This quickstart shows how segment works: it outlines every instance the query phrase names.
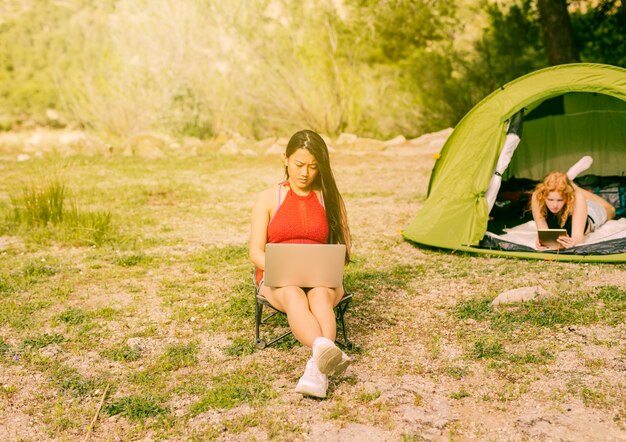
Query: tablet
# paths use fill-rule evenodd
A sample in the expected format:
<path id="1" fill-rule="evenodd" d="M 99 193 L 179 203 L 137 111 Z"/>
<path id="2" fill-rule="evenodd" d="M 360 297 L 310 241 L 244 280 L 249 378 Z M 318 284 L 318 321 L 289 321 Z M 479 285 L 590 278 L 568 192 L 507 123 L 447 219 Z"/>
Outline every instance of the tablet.
<path id="1" fill-rule="evenodd" d="M 566 229 L 538 229 L 538 238 L 540 243 L 545 246 L 553 248 L 559 248 L 563 246 L 557 242 L 557 238 L 561 236 L 568 236 Z"/>

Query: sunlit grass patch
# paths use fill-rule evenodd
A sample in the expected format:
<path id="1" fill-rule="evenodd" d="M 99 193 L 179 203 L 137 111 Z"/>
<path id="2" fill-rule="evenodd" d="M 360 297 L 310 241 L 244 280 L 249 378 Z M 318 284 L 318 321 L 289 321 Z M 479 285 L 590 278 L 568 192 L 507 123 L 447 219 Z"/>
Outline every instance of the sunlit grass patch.
<path id="1" fill-rule="evenodd" d="M 129 396 L 118 399 L 104 407 L 103 411 L 110 416 L 120 415 L 132 421 L 144 421 L 151 417 L 157 417 L 164 416 L 169 413 L 169 410 L 163 406 L 160 399 L 151 395 L 144 395 L 142 396 Z"/>
<path id="2" fill-rule="evenodd" d="M 10 294 L 19 291 L 19 287 L 14 279 L 8 275 L 0 274 L 0 297 L 4 294 Z"/>
<path id="3" fill-rule="evenodd" d="M 129 381 L 149 391 L 160 392 L 167 390 L 166 386 L 167 382 L 170 378 L 170 373 L 181 368 L 198 365 L 198 349 L 196 343 L 189 343 L 185 344 L 177 344 L 166 347 L 162 354 L 146 368 L 138 371 L 134 371 L 129 374 Z M 105 353 L 108 357 L 124 357 L 118 348 Z"/>
<path id="4" fill-rule="evenodd" d="M 103 357 L 114 361 L 121 362 L 130 362 L 138 360 L 141 356 L 141 352 L 139 349 L 125 345 L 120 345 L 118 346 L 114 346 L 101 351 L 100 354 Z"/>
<path id="5" fill-rule="evenodd" d="M 225 354 L 229 356 L 244 356 L 249 355 L 253 353 L 255 349 L 253 340 L 249 338 L 244 338 L 238 337 L 233 340 L 232 344 L 225 349 Z"/>
<path id="6" fill-rule="evenodd" d="M 28 280 L 35 280 L 40 277 L 47 277 L 52 276 L 59 273 L 59 269 L 51 265 L 45 263 L 45 260 L 41 260 L 37 261 L 30 261 L 22 268 L 21 274 Z"/>
<path id="7" fill-rule="evenodd" d="M 375 295 L 385 291 L 395 290 L 399 290 L 405 287 L 411 280 L 424 273 L 424 269 L 420 266 L 402 264 L 395 266 L 390 269 L 370 269 L 358 264 L 354 264 L 346 269 L 345 274 L 344 283 L 347 290 L 358 294 L 360 299 L 368 299 Z"/>
<path id="8" fill-rule="evenodd" d="M 567 381 L 567 389 L 564 391 L 558 391 L 558 395 L 568 394 L 572 396 L 581 399 L 583 403 L 586 407 L 594 408 L 604 410 L 616 408 L 623 411 L 623 401 L 624 385 L 620 383 L 616 383 L 612 381 L 608 382 L 604 380 L 593 381 L 593 385 L 581 378 L 576 377 Z"/>
<path id="9" fill-rule="evenodd" d="M 86 407 L 81 401 L 69 400 L 65 397 L 61 396 L 55 401 L 51 403 L 43 405 L 44 413 L 42 417 L 43 422 L 46 424 L 48 431 L 55 432 L 61 432 L 72 429 L 77 429 L 85 426 L 93 411 L 90 407 Z"/>
<path id="10" fill-rule="evenodd" d="M 462 379 L 471 373 L 471 372 L 467 367 L 455 365 L 451 365 L 447 367 L 446 366 L 445 372 L 446 374 L 456 380 L 458 380 Z"/>
<path id="11" fill-rule="evenodd" d="M 491 305 L 491 299 L 487 298 L 481 298 L 479 299 L 472 299 L 459 302 L 455 307 L 457 317 L 462 320 L 469 319 L 477 320 L 478 321 L 487 319 L 493 312 L 493 309 Z"/>
<path id="12" fill-rule="evenodd" d="M 158 366 L 165 371 L 173 371 L 183 367 L 188 367 L 196 364 L 198 361 L 197 355 L 198 351 L 197 344 L 193 343 L 189 343 L 187 344 L 173 345 L 166 348 L 163 354 L 159 357 Z"/>
<path id="13" fill-rule="evenodd" d="M 143 253 L 133 253 L 117 256 L 114 261 L 115 264 L 122 267 L 129 267 L 136 266 L 142 264 L 146 264 L 150 263 L 153 259 L 152 257 L 147 255 Z"/>
<path id="14" fill-rule="evenodd" d="M 499 358 L 505 354 L 504 346 L 501 342 L 492 337 L 484 338 L 481 337 L 473 343 L 473 345 L 468 355 L 476 359 L 488 359 Z"/>
<path id="15" fill-rule="evenodd" d="M 470 397 L 471 395 L 468 391 L 463 388 L 460 389 L 460 390 L 453 392 L 450 394 L 450 398 L 453 399 L 458 400 L 462 399 L 466 397 Z"/>
<path id="16" fill-rule="evenodd" d="M 3 338 L 0 338 L 0 358 L 2 358 L 9 352 L 10 348 L 9 344 L 5 342 Z"/>
<path id="17" fill-rule="evenodd" d="M 606 308 L 611 310 L 617 313 L 626 314 L 626 289 L 615 286 L 602 286 L 597 289 L 596 298 L 602 302 Z"/>
<path id="18" fill-rule="evenodd" d="M 44 186 L 37 186 L 35 185 L 23 187 L 21 196 L 11 196 L 13 208 L 13 220 L 19 224 L 24 224 L 29 227 L 38 226 L 45 226 L 49 223 L 53 224 L 57 224 L 61 223 L 67 210 L 66 201 L 66 186 L 57 179 L 53 179 Z"/>
<path id="19" fill-rule="evenodd" d="M 107 382 L 104 378 L 96 377 L 86 377 L 81 375 L 75 368 L 59 363 L 54 363 L 51 369 L 50 377 L 53 382 L 62 393 L 69 393 L 75 396 L 83 397 L 93 395 L 97 390 L 102 389 L 106 386 Z"/>
<path id="20" fill-rule="evenodd" d="M 36 337 L 24 339 L 21 345 L 22 349 L 29 351 L 38 350 L 46 347 L 53 344 L 58 344 L 63 343 L 66 339 L 63 335 L 54 333 L 55 334 L 51 334 L 45 333 L 41 335 Z"/>
<path id="21" fill-rule="evenodd" d="M 487 336 L 481 336 L 470 344 L 466 354 L 470 359 L 481 360 L 489 360 L 509 364 L 523 365 L 528 364 L 539 364 L 539 365 L 551 363 L 555 358 L 553 354 L 545 348 L 543 346 L 535 351 L 527 349 L 520 353 L 507 350 L 499 335 L 489 335 Z"/>
<path id="22" fill-rule="evenodd" d="M 248 320 L 253 317 L 255 300 L 254 288 L 251 282 L 240 282 L 233 287 L 228 301 L 228 305 L 226 312 L 230 320 Z"/>
<path id="23" fill-rule="evenodd" d="M 371 402 L 377 399 L 381 396 L 381 393 L 377 388 L 372 391 L 363 389 L 362 390 L 357 396 L 357 400 L 358 402 L 366 404 Z"/>
<path id="24" fill-rule="evenodd" d="M 66 310 L 56 316 L 55 319 L 63 323 L 70 325 L 76 325 L 81 324 L 88 320 L 90 316 L 87 312 L 81 309 L 71 308 L 67 308 Z"/>
<path id="25" fill-rule="evenodd" d="M 57 178 L 40 184 L 26 185 L 22 187 L 21 192 L 11 195 L 12 212 L 5 227 L 23 236 L 36 242 L 45 242 L 49 240 L 54 240 L 70 244 L 99 246 L 107 242 L 115 242 L 116 233 L 112 221 L 112 214 L 107 211 L 84 211 L 68 198 L 69 190 L 61 180 Z"/>
<path id="26" fill-rule="evenodd" d="M 608 286 L 599 288 L 597 293 L 587 292 L 568 293 L 543 300 L 526 302 L 501 306 L 494 310 L 490 298 L 478 298 L 465 300 L 458 303 L 453 308 L 455 316 L 462 320 L 470 319 L 478 321 L 488 321 L 492 328 L 505 332 L 517 329 L 527 324 L 539 327 L 553 327 L 559 325 L 582 325 L 598 323 L 616 324 L 623 320 L 625 313 L 624 305 L 626 304 L 624 291 L 616 287 Z"/>
<path id="27" fill-rule="evenodd" d="M 253 364 L 228 373 L 223 373 L 213 378 L 211 388 L 208 393 L 197 402 L 191 406 L 190 410 L 192 415 L 197 415 L 210 409 L 230 409 L 242 403 L 264 403 L 277 395 L 271 386 L 271 380 L 266 370 Z"/>
<path id="28" fill-rule="evenodd" d="M 248 258 L 248 249 L 247 245 L 242 245 L 234 244 L 220 247 L 214 246 L 208 247 L 203 251 L 190 256 L 194 271 L 201 274 L 213 271 L 224 273 L 230 271 L 242 272 L 243 271 L 249 271 L 251 276 L 253 266 Z"/>
<path id="29" fill-rule="evenodd" d="M 21 299 L 11 298 L 6 299 L 0 299 L 0 323 L 7 324 L 17 330 L 23 330 L 35 327 L 38 322 L 36 316 L 35 318 L 34 313 L 44 309 L 52 305 L 52 301 L 44 301 L 40 300 L 30 301 L 26 301 Z"/>

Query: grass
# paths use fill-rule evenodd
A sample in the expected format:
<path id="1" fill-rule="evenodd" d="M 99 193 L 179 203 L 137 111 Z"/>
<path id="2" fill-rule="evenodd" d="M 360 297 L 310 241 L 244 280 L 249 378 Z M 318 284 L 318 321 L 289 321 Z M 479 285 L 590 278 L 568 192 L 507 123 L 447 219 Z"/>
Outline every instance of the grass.
<path id="1" fill-rule="evenodd" d="M 342 435 L 355 423 L 365 432 L 422 441 L 422 434 L 439 434 L 448 439 L 499 439 L 503 425 L 511 429 L 512 439 L 528 437 L 515 419 L 525 413 L 547 414 L 579 403 L 578 413 L 593 421 L 596 411 L 610 418 L 594 424 L 608 432 L 623 425 L 626 415 L 619 407 L 625 391 L 618 372 L 626 352 L 623 343 L 626 292 L 622 282 L 624 266 L 496 259 L 422 249 L 404 242 L 398 233 L 422 203 L 430 168 L 418 161 L 337 155 L 337 180 L 346 198 L 354 242 L 353 262 L 346 268 L 346 286 L 354 296 L 346 316 L 354 363 L 342 378 L 331 380 L 327 400 L 303 398 L 292 391 L 310 354 L 292 336 L 265 350 L 254 349 L 254 301 L 247 247 L 250 211 L 258 190 L 274 185 L 282 176 L 280 157 L 229 157 L 206 153 L 193 158 L 171 158 L 166 161 L 142 161 L 135 158 L 76 158 L 69 164 L 53 156 L 7 166 L 0 176 L 0 395 L 0 411 L 9 418 L 28 416 L 14 430 L 21 439 L 82 440 L 107 385 L 111 386 L 94 429 L 93 438 L 174 440 L 253 439 L 296 440 L 311 438 L 316 427 Z M 544 285 L 553 296 L 543 301 L 492 308 L 491 301 L 502 291 L 531 284 Z M 288 327 L 284 314 L 270 321 L 275 334 Z M 63 180 L 49 181 L 47 171 L 61 168 Z M 481 415 L 464 416 L 465 409 L 481 409 Z"/>
<path id="2" fill-rule="evenodd" d="M 227 410 L 243 403 L 250 403 L 261 404 L 266 402 L 273 398 L 276 394 L 269 383 L 270 378 L 266 374 L 261 372 L 259 366 L 249 366 L 230 373 L 214 377 L 212 381 L 212 385 L 208 393 L 197 402 L 191 406 L 190 410 L 193 415 L 197 415 L 210 409 Z"/>
<path id="3" fill-rule="evenodd" d="M 139 421 L 144 422 L 147 418 L 164 416 L 168 413 L 167 409 L 161 405 L 160 399 L 150 396 L 127 396 L 116 400 L 104 407 L 104 412 L 110 416 L 120 415 L 132 421 Z"/>
<path id="4" fill-rule="evenodd" d="M 106 349 L 100 352 L 100 355 L 105 358 L 118 362 L 132 362 L 138 360 L 141 356 L 141 352 L 139 349 L 131 347 L 127 345 L 120 345 L 122 346 L 117 346 Z"/>
<path id="5" fill-rule="evenodd" d="M 581 291 L 573 293 L 561 294 L 543 301 L 522 303 L 498 309 L 491 307 L 491 298 L 479 298 L 462 301 L 455 306 L 455 311 L 457 318 L 462 320 L 471 319 L 477 321 L 487 321 L 493 329 L 508 330 L 518 328 L 525 325 L 543 327 L 548 327 L 572 325 L 584 325 L 596 323 L 602 323 L 614 325 L 623 321 L 625 317 L 626 290 L 613 286 L 603 286 L 598 289 Z"/>
<path id="6" fill-rule="evenodd" d="M 112 214 L 107 211 L 84 211 L 68 199 L 69 189 L 59 178 L 54 178 L 41 184 L 23 185 L 21 191 L 11 195 L 12 214 L 7 217 L 5 227 L 9 232 L 21 234 L 31 241 L 40 242 L 55 240 L 70 244 L 89 245 L 100 246 L 106 242 L 114 241 L 115 232 L 112 222 Z"/>

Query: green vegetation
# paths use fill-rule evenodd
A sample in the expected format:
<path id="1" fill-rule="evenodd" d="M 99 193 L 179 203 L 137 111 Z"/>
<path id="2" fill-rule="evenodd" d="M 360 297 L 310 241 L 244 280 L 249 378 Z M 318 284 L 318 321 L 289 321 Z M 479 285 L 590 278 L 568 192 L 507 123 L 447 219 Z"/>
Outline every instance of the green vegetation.
<path id="1" fill-rule="evenodd" d="M 65 341 L 65 337 L 59 334 L 49 334 L 45 333 L 38 337 L 25 339 L 22 343 L 22 347 L 28 350 L 36 350 L 44 348 L 52 344 L 57 344 L 61 343 Z"/>
<path id="2" fill-rule="evenodd" d="M 52 126 L 79 125 L 107 135 L 113 141 L 127 141 L 142 131 L 159 130 L 178 136 L 210 137 L 231 130 L 259 139 L 304 126 L 332 135 L 345 131 L 374 136 L 415 135 L 452 126 L 485 95 L 520 75 L 547 65 L 536 0 L 517 0 L 508 2 L 403 0 L 326 2 L 285 0 L 266 2 L 170 0 L 111 2 L 60 2 L 49 0 L 26 2 L 6 1 L 0 19 L 0 131 L 36 123 Z M 626 66 L 624 7 L 620 0 L 602 0 L 589 7 L 570 1 L 573 38 L 582 61 Z"/>
<path id="3" fill-rule="evenodd" d="M 116 361 L 120 362 L 121 361 L 130 362 L 138 360 L 141 356 L 141 351 L 135 348 L 130 347 L 125 345 L 114 347 L 104 350 L 100 353 L 102 357 Z"/>
<path id="4" fill-rule="evenodd" d="M 243 403 L 253 403 L 257 404 L 266 402 L 277 395 L 270 386 L 270 380 L 266 375 L 259 372 L 257 367 L 245 367 L 234 372 L 214 377 L 212 381 L 212 385 L 208 393 L 199 401 L 191 406 L 191 414 L 196 415 L 212 408 L 217 409 L 229 409 L 234 407 Z"/>
<path id="5" fill-rule="evenodd" d="M 488 321 L 493 329 L 506 331 L 529 325 L 543 327 L 551 327 L 559 325 L 582 325 L 596 323 L 618 324 L 624 321 L 625 315 L 625 290 L 612 286 L 602 286 L 597 292 L 587 291 L 563 294 L 540 302 L 531 302 L 500 308 L 496 310 L 491 307 L 491 300 L 486 298 L 462 301 L 455 307 L 456 315 L 460 320 L 471 319 L 479 321 Z"/>
<path id="6" fill-rule="evenodd" d="M 332 426 L 342 438 L 355 425 L 392 439 L 401 433 L 417 440 L 426 432 L 462 439 L 498 439 L 503 424 L 515 428 L 510 416 L 551 414 L 576 404 L 585 421 L 608 415 L 593 425 L 608 432 L 624 423 L 621 374 L 626 293 L 622 281 L 625 266 L 514 260 L 450 253 L 420 248 L 405 242 L 397 233 L 425 196 L 416 197 L 415 188 L 426 188 L 428 176 L 403 166 L 405 160 L 383 155 L 361 156 L 337 153 L 332 158 L 338 181 L 346 196 L 353 236 L 353 260 L 346 268 L 346 288 L 354 295 L 345 317 L 353 349 L 348 352 L 355 362 L 341 378 L 331 377 L 327 400 L 304 398 L 292 391 L 311 353 L 292 337 L 262 351 L 254 348 L 254 294 L 247 248 L 250 211 L 258 190 L 282 177 L 280 156 L 233 157 L 201 152 L 196 157 L 149 161 L 120 157 L 75 157 L 63 174 L 63 206 L 61 222 L 16 222 L 11 195 L 20 194 L 26 177 L 38 189 L 47 189 L 49 171 L 61 168 L 65 160 L 51 156 L 28 162 L 11 162 L 0 175 L 0 385 L 0 409 L 23 439 L 82 440 L 103 399 L 91 439 L 154 440 L 260 439 L 295 440 L 316 437 L 314 431 Z M 111 213 L 114 221 L 109 240 L 96 245 L 88 241 L 67 241 L 72 229 L 64 216 L 73 205 L 82 213 Z M 530 284 L 543 284 L 552 297 L 537 302 L 491 307 L 491 299 L 505 290 Z M 269 334 L 287 330 L 286 316 L 278 314 L 267 329 Z M 431 156 L 409 158 L 427 171 Z M 468 420 L 464 410 L 483 409 Z M 474 422 L 485 432 L 476 436 Z M 525 435 L 511 429 L 513 437 Z"/>
<path id="7" fill-rule="evenodd" d="M 24 186 L 20 195 L 11 195 L 12 209 L 12 215 L 5 224 L 6 233 L 20 233 L 37 242 L 42 242 L 52 239 L 59 240 L 71 244 L 100 246 L 104 243 L 113 241 L 114 233 L 112 222 L 112 216 L 110 212 L 86 212 L 78 209 L 76 205 L 68 202 L 66 186 L 60 180 L 53 180 L 42 185 Z"/>
<path id="8" fill-rule="evenodd" d="M 156 398 L 149 396 L 131 396 L 121 398 L 106 406 L 103 410 L 110 416 L 121 415 L 132 421 L 145 421 L 147 418 L 164 416 L 168 413 L 167 409 L 160 405 L 160 401 Z"/>

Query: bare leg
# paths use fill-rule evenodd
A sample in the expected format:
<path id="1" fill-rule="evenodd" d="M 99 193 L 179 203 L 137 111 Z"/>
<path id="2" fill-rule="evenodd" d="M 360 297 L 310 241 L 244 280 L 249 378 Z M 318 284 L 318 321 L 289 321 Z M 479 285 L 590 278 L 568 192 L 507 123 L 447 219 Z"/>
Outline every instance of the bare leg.
<path id="1" fill-rule="evenodd" d="M 262 286 L 260 290 L 260 294 L 266 297 L 271 304 L 278 309 L 286 313 L 290 328 L 295 338 L 301 343 L 306 346 L 311 347 L 315 339 L 322 336 L 322 331 L 317 319 L 313 314 L 309 308 L 309 303 L 307 296 L 301 288 L 297 287 L 269 288 L 271 287 Z"/>
<path id="2" fill-rule="evenodd" d="M 305 346 L 311 347 L 315 339 L 322 336 L 334 341 L 336 336 L 336 321 L 333 308 L 339 303 L 344 294 L 343 288 L 332 289 L 320 287 L 312 289 L 306 295 L 300 287 L 273 288 L 262 286 L 259 293 L 268 299 L 271 304 L 279 310 L 285 312 L 291 329 L 296 339 Z"/>
<path id="3" fill-rule="evenodd" d="M 336 339 L 336 320 L 333 308 L 340 301 L 343 296 L 343 289 L 334 289 L 322 287 L 317 287 L 310 290 L 307 295 L 308 297 L 310 310 L 318 322 L 323 336 L 333 341 Z"/>
<path id="4" fill-rule="evenodd" d="M 616 209 L 610 203 L 600 196 L 593 193 L 574 184 L 575 188 L 583 192 L 586 200 L 590 200 L 595 201 L 600 204 L 605 208 L 607 215 L 607 220 L 615 219 L 616 213 Z"/>

